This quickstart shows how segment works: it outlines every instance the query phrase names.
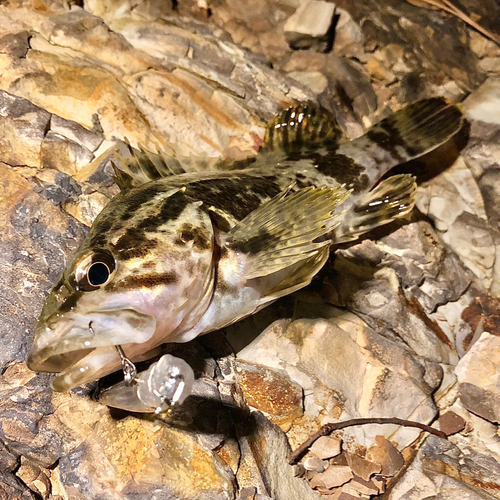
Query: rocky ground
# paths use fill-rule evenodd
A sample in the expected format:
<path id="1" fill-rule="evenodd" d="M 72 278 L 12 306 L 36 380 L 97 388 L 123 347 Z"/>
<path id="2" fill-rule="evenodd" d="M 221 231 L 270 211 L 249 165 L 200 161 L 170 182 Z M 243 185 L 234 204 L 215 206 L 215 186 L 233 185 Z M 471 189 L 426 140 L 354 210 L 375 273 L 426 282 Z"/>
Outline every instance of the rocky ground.
<path id="1" fill-rule="evenodd" d="M 311 499 L 472 500 L 500 498 L 500 301 L 500 47 L 456 18 L 400 0 L 339 1 L 335 4 L 289 0 L 84 1 L 15 0 L 0 3 L 0 339 L 0 499 L 307 500 Z M 266 122 L 276 111 L 296 101 L 317 101 L 335 113 L 348 137 L 357 137 L 370 125 L 406 103 L 437 94 L 463 104 L 471 128 L 459 143 L 444 148 L 425 162 L 443 172 L 433 178 L 419 165 L 408 166 L 420 176 L 418 207 L 409 220 L 370 235 L 357 244 L 340 249 L 310 287 L 225 330 L 170 349 L 193 365 L 197 378 L 194 394 L 173 414 L 168 425 L 149 416 L 111 410 L 95 401 L 96 383 L 68 393 L 54 393 L 47 387 L 51 376 L 32 373 L 25 364 L 37 318 L 46 295 L 96 215 L 118 191 L 111 178 L 107 152 L 116 139 L 128 139 L 131 144 L 206 157 L 242 158 L 257 153 Z M 298 466 L 287 465 L 286 455 L 324 424 L 358 417 L 395 417 L 431 424 L 446 433 L 448 440 L 397 424 L 354 426 L 319 439 Z M 461 7 L 486 29 L 499 32 L 500 4 L 462 0 Z"/>

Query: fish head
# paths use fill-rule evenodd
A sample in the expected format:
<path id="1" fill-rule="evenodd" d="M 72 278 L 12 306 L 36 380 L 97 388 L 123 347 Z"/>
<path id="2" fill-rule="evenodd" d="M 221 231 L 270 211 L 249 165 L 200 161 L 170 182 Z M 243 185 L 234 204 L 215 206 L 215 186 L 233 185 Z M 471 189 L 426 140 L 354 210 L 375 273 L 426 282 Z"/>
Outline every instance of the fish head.
<path id="1" fill-rule="evenodd" d="M 120 367 L 120 357 L 115 346 L 121 346 L 130 359 L 144 359 L 149 351 L 195 325 L 207 309 L 213 293 L 214 279 L 214 233 L 209 215 L 200 202 L 191 200 L 179 189 L 166 190 L 152 183 L 152 186 L 141 187 L 114 198 L 97 217 L 90 231 L 46 300 L 36 329 L 34 341 L 27 363 L 32 370 L 58 373 L 52 383 L 54 390 L 64 391 L 113 372 Z"/>

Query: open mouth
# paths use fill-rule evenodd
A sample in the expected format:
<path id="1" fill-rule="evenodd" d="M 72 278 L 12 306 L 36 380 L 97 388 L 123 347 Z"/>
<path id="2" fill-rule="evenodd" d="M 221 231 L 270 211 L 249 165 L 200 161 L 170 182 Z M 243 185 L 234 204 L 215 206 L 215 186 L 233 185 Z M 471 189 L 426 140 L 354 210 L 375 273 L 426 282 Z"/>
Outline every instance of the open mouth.
<path id="1" fill-rule="evenodd" d="M 78 386 L 97 379 L 121 368 L 121 360 L 114 346 L 87 349 L 82 349 L 55 354 L 51 354 L 51 348 L 46 348 L 37 352 L 30 354 L 27 362 L 29 368 L 35 371 L 57 373 L 51 384 L 52 388 L 56 391 L 61 392 L 66 391 Z"/>
<path id="2" fill-rule="evenodd" d="M 116 349 L 117 345 L 126 346 L 142 346 L 153 337 L 156 327 L 156 319 L 152 316 L 143 314 L 133 310 L 125 310 L 101 311 L 89 313 L 84 316 L 73 315 L 48 326 L 44 323 L 38 325 L 34 343 L 27 362 L 29 368 L 35 371 L 57 373 L 51 384 L 55 391 L 64 391 L 97 379 L 119 369 L 121 365 L 121 359 Z"/>
<path id="3" fill-rule="evenodd" d="M 49 348 L 46 348 L 40 351 L 30 353 L 27 362 L 28 367 L 33 371 L 41 372 L 58 373 L 63 371 L 80 360 L 95 349 L 82 349 L 59 354 L 51 354 Z"/>
<path id="4" fill-rule="evenodd" d="M 59 392 L 63 392 L 91 381 L 96 380 L 121 368 L 121 361 L 117 351 L 113 345 L 112 347 L 98 348 L 93 350 L 88 354 L 61 372 L 52 380 L 51 385 L 52 389 Z"/>

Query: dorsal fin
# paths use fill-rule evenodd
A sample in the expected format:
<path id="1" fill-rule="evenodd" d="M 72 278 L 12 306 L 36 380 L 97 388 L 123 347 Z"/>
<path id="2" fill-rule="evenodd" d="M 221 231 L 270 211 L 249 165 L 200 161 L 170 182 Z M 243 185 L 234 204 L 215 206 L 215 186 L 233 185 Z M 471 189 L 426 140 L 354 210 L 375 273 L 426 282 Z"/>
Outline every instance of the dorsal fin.
<path id="1" fill-rule="evenodd" d="M 279 113 L 268 123 L 262 145 L 259 153 L 283 153 L 287 156 L 296 153 L 311 151 L 324 147 L 330 150 L 335 150 L 345 137 L 335 117 L 326 109 L 310 103 L 299 103 Z"/>
<path id="2" fill-rule="evenodd" d="M 131 146 L 127 140 L 119 144 L 115 150 L 111 159 L 111 163 L 114 170 L 114 177 L 115 181 L 122 191 L 144 184 L 153 180 L 189 172 L 200 172 L 215 168 L 212 166 L 220 160 L 207 157 L 186 157 L 170 155 L 162 151 L 152 152 L 147 150 L 140 145 L 138 149 Z"/>

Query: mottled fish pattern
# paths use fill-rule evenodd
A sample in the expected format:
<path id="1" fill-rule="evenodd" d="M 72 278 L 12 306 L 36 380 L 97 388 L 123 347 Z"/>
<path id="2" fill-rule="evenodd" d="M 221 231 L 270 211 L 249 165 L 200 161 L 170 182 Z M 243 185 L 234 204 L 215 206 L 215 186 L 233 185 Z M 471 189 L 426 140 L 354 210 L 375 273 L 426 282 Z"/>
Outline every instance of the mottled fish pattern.
<path id="1" fill-rule="evenodd" d="M 277 298 L 307 285 L 326 261 L 331 245 L 351 240 L 373 228 L 407 214 L 413 208 L 416 185 L 412 175 L 396 175 L 379 182 L 393 167 L 422 156 L 442 145 L 460 130 L 464 120 L 458 107 L 439 97 L 413 103 L 378 123 L 359 139 L 347 142 L 329 111 L 302 103 L 279 114 L 269 123 L 260 153 L 254 160 L 239 162 L 219 162 L 211 171 L 204 171 L 191 159 L 174 158 L 129 147 L 126 154 L 115 157 L 115 180 L 123 191 L 104 208 L 46 302 L 28 362 L 33 370 L 60 372 L 52 387 L 63 391 L 116 370 L 121 363 L 113 347 L 120 344 L 132 359 L 142 358 L 163 342 L 183 342 L 229 324 L 255 312 Z"/>

